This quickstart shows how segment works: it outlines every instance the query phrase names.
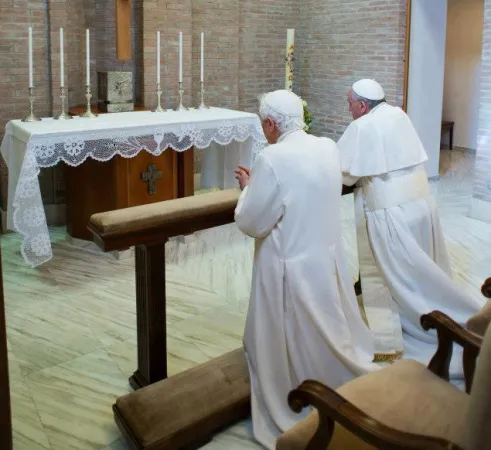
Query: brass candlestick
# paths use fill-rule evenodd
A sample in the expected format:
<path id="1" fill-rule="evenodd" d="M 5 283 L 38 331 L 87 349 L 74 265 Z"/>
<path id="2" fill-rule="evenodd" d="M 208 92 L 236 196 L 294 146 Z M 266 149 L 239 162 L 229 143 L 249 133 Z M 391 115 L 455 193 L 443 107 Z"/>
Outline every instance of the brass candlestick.
<path id="1" fill-rule="evenodd" d="M 86 112 L 81 115 L 81 117 L 86 118 L 96 118 L 98 114 L 94 114 L 91 110 L 91 96 L 92 98 L 91 90 L 91 86 L 87 84 L 86 89 L 86 100 L 87 98 Z"/>
<path id="2" fill-rule="evenodd" d="M 61 111 L 60 115 L 55 119 L 59 120 L 68 120 L 74 118 L 69 114 L 67 113 L 65 107 L 66 91 L 64 86 L 61 86 L 61 92 L 60 96 L 61 100 Z"/>
<path id="3" fill-rule="evenodd" d="M 182 82 L 179 82 L 179 106 L 174 109 L 177 111 L 181 111 L 189 109 L 185 107 L 183 105 L 183 98 L 184 90 L 182 87 Z"/>
<path id="4" fill-rule="evenodd" d="M 161 96 L 162 94 L 161 85 L 159 81 L 157 84 L 157 106 L 155 110 L 152 112 L 163 112 L 166 111 L 162 108 L 161 103 Z"/>
<path id="5" fill-rule="evenodd" d="M 31 122 L 40 121 L 41 119 L 35 116 L 34 111 L 34 87 L 29 87 L 29 94 L 30 108 L 30 112 L 28 116 L 24 119 L 21 121 L 26 122 Z"/>
<path id="6" fill-rule="evenodd" d="M 205 82 L 201 81 L 201 102 L 198 108 L 201 109 L 209 109 L 209 107 L 205 105 L 204 100 L 204 94 L 205 92 L 204 83 Z"/>

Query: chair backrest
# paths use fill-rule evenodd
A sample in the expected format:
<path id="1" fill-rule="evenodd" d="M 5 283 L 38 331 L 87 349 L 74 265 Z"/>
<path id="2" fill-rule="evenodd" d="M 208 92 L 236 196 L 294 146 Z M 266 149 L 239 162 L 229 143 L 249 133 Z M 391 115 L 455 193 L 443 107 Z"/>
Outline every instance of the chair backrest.
<path id="1" fill-rule="evenodd" d="M 471 392 L 471 396 L 467 420 L 467 425 L 466 430 L 467 434 L 466 441 L 467 443 L 466 450 L 483 450 L 491 447 L 491 442 L 491 345 L 491 327 L 488 327 L 484 337 L 483 344 L 478 359 Z"/>

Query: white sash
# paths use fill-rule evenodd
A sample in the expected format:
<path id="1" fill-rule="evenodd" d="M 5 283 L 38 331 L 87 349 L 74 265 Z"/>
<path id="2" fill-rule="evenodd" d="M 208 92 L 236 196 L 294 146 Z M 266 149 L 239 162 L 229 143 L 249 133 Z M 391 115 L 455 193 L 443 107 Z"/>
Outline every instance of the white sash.
<path id="1" fill-rule="evenodd" d="M 396 304 L 384 280 L 379 271 L 371 248 L 367 230 L 366 212 L 393 207 L 429 196 L 430 190 L 425 170 L 422 168 L 406 175 L 388 180 L 381 185 L 376 185 L 367 178 L 360 180 L 362 186 L 355 191 L 355 212 L 360 273 L 362 288 L 363 306 L 367 320 L 375 341 L 375 361 L 391 361 L 401 356 L 403 352 L 403 342 L 401 322 Z"/>

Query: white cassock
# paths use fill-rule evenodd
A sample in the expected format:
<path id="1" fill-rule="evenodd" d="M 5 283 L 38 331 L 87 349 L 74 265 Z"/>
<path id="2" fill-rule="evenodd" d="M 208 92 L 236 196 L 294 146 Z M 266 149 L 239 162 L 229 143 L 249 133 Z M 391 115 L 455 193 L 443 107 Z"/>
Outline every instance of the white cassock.
<path id="1" fill-rule="evenodd" d="M 357 376 L 379 368 L 373 363 L 374 349 L 371 334 L 361 316 L 342 248 L 340 222 L 341 192 L 341 177 L 339 153 L 335 143 L 328 139 L 311 136 L 300 130 L 284 136 L 277 144 L 266 147 L 257 158 L 251 172 L 250 184 L 242 193 L 235 212 L 235 220 L 241 231 L 256 239 L 251 296 L 244 338 L 244 346 L 249 366 L 251 382 L 253 428 L 256 439 L 268 449 L 274 449 L 277 436 L 293 426 L 301 417 L 290 410 L 287 401 L 288 393 L 306 379 L 317 379 L 335 388 Z"/>
<path id="2" fill-rule="evenodd" d="M 357 185 L 355 192 L 355 206 L 360 273 L 362 286 L 363 304 L 369 325 L 375 339 L 375 352 L 378 360 L 390 360 L 403 354 L 403 358 L 413 358 L 427 365 L 436 350 L 436 334 L 423 331 L 420 322 L 420 316 L 438 309 L 462 324 L 483 306 L 480 300 L 469 298 L 453 284 L 448 256 L 435 202 L 431 195 L 427 176 L 423 163 L 428 159 L 425 150 L 408 116 L 399 108 L 382 103 L 366 115 L 352 122 L 338 142 L 344 185 Z M 461 359 L 456 357 L 452 359 L 451 376 L 462 377 Z"/>

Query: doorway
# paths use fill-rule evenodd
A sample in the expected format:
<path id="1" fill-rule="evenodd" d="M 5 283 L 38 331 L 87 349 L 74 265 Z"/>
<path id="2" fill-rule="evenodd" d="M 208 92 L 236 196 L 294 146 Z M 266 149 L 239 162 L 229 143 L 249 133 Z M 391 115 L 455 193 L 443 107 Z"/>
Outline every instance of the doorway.
<path id="1" fill-rule="evenodd" d="M 482 33 L 484 21 L 484 0 L 407 0 L 407 26 L 404 86 L 404 105 L 419 135 L 428 154 L 427 172 L 430 178 L 438 177 L 439 171 L 440 148 L 442 143 L 442 120 L 454 122 L 454 145 L 472 149 L 476 147 L 479 101 L 479 72 L 482 55 Z M 444 136 L 444 143 L 449 145 L 449 136 Z"/>

